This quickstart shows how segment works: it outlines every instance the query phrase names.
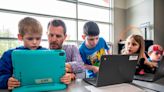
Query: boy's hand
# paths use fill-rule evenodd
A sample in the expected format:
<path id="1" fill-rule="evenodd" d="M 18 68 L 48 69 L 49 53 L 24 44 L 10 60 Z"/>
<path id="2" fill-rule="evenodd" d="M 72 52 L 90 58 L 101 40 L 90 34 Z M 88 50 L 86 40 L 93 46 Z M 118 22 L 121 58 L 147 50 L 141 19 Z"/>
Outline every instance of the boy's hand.
<path id="1" fill-rule="evenodd" d="M 16 87 L 19 87 L 20 86 L 20 82 L 14 78 L 12 77 L 11 76 L 8 80 L 8 89 L 11 90 Z"/>
<path id="2" fill-rule="evenodd" d="M 95 66 L 92 66 L 92 69 L 94 73 L 100 72 L 99 71 L 99 67 Z"/>
<path id="3" fill-rule="evenodd" d="M 85 68 L 89 70 L 91 70 L 95 73 L 99 72 L 99 67 L 91 65 L 85 65 Z"/>
<path id="4" fill-rule="evenodd" d="M 156 62 L 151 62 L 150 67 L 155 68 L 153 67 L 158 67 L 158 63 Z"/>
<path id="5" fill-rule="evenodd" d="M 144 64 L 147 65 L 151 68 L 153 68 L 158 67 L 158 63 L 157 62 L 153 62 L 145 61 Z"/>

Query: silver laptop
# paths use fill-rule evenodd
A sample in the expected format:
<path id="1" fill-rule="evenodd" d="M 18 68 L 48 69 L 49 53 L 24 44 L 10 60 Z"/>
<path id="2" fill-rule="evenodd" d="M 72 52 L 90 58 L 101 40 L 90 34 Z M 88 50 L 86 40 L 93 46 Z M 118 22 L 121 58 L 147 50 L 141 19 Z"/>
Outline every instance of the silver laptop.
<path id="1" fill-rule="evenodd" d="M 84 81 L 97 87 L 99 87 L 109 85 L 123 83 L 131 83 L 133 79 L 134 73 L 135 75 L 136 66 L 138 59 L 138 55 L 103 55 L 101 58 L 99 69 L 99 71 L 96 78 L 84 78 Z"/>
<path id="2" fill-rule="evenodd" d="M 155 81 L 161 78 L 162 77 L 164 77 L 164 59 L 163 57 L 159 64 L 159 66 L 155 73 L 156 74 L 149 73 L 143 74 L 145 75 L 136 75 L 135 74 L 134 79 L 139 80 L 148 81 L 152 82 L 150 81 Z"/>

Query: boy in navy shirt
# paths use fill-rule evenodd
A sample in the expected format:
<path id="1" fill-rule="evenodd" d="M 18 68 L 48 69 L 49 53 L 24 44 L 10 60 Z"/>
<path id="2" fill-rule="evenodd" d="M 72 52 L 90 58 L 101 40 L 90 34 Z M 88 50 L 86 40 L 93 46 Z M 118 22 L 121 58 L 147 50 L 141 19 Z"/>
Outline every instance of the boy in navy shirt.
<path id="1" fill-rule="evenodd" d="M 18 36 L 18 40 L 23 41 L 23 46 L 15 47 L 17 48 L 10 49 L 3 53 L 3 54 L 0 60 L 0 88 L 4 88 L 4 89 L 8 88 L 9 89 L 14 89 L 12 88 L 16 87 L 20 86 L 20 82 L 12 76 L 13 72 L 13 68 L 12 63 L 11 54 L 13 50 L 44 50 L 47 48 L 41 48 L 43 47 L 39 46 L 41 41 L 42 31 L 42 27 L 40 23 L 41 22 L 39 22 L 35 19 L 30 17 L 26 17 L 22 19 L 19 23 L 18 27 L 19 31 Z"/>

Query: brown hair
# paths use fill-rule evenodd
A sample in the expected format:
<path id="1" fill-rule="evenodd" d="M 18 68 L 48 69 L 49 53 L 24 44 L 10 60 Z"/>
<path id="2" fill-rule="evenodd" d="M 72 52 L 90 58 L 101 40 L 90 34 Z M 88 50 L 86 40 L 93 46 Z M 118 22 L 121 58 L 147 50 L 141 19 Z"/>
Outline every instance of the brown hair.
<path id="1" fill-rule="evenodd" d="M 140 46 L 137 52 L 135 52 L 139 54 L 139 58 L 143 58 L 144 56 L 145 47 L 145 43 L 143 37 L 139 35 L 137 35 L 133 34 L 129 36 L 126 40 L 130 39 L 134 39 L 139 45 Z M 123 55 L 124 54 L 126 54 L 126 52 L 125 48 L 122 50 Z M 125 46 L 126 48 L 127 43 L 125 41 Z"/>
<path id="2" fill-rule="evenodd" d="M 29 17 L 26 17 L 21 20 L 20 21 L 18 25 L 19 33 L 20 34 L 23 36 L 28 33 L 31 34 L 35 33 L 43 35 L 42 34 L 42 32 L 43 30 L 41 25 L 40 22 L 33 18 Z"/>

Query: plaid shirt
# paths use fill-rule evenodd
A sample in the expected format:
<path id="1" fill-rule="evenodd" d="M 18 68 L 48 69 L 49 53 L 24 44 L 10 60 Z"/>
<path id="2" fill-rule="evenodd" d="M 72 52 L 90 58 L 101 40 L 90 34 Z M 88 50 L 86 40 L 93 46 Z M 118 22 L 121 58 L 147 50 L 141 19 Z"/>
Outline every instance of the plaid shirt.
<path id="1" fill-rule="evenodd" d="M 66 62 L 70 64 L 74 73 L 77 74 L 75 73 L 80 73 L 84 72 L 84 64 L 80 55 L 78 48 L 74 45 L 63 45 L 62 49 L 65 50 L 66 54 Z"/>

